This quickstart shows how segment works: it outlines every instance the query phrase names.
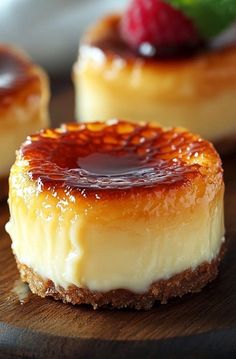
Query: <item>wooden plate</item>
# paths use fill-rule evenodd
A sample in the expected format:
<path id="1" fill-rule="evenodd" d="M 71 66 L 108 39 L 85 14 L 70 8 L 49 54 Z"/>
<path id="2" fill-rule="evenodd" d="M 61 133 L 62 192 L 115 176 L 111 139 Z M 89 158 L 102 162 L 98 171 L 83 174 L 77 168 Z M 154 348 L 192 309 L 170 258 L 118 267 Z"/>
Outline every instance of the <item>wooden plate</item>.
<path id="1" fill-rule="evenodd" d="M 51 299 L 44 299 L 31 295 L 28 303 L 21 305 L 13 289 L 15 281 L 19 278 L 14 259 L 10 247 L 10 240 L 4 229 L 4 225 L 8 219 L 7 203 L 0 206 L 0 358 L 67 358 L 71 357 L 106 358 L 121 358 L 132 357 L 159 358 L 223 357 L 232 358 L 236 356 L 236 210 L 236 155 L 224 159 L 226 190 L 226 221 L 228 250 L 221 267 L 220 275 L 216 281 L 209 285 L 200 294 L 188 295 L 181 299 L 174 300 L 166 305 L 158 305 L 150 311 L 142 311 L 138 312 L 130 310 L 94 310 L 86 306 L 75 307 L 71 305 L 66 305 Z"/>

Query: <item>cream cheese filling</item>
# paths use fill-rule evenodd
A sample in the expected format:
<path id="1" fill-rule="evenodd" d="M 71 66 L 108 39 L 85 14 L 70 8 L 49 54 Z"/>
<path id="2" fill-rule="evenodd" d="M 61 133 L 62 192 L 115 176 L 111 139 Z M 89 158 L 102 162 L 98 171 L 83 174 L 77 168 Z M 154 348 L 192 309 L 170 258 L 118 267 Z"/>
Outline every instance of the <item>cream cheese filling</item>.
<path id="1" fill-rule="evenodd" d="M 75 66 L 76 106 L 76 111 L 78 120 L 86 122 L 93 120 L 107 120 L 111 118 L 119 118 L 137 121 L 157 122 L 164 126 L 168 126 L 184 127 L 212 141 L 216 141 L 233 136 L 236 132 L 236 108 L 235 104 L 236 89 L 226 89 L 210 97 L 204 97 L 196 99 L 192 101 L 188 101 L 188 92 L 191 93 L 191 80 L 183 89 L 186 93 L 186 101 L 171 100 L 159 97 L 156 90 L 151 91 L 147 81 L 143 81 L 141 75 L 139 79 L 136 71 L 123 77 L 122 70 L 120 75 L 114 78 L 106 78 L 106 69 L 101 73 L 90 70 L 79 69 Z M 134 74 L 137 81 L 135 86 L 131 83 L 131 79 Z M 153 80 L 157 85 L 165 78 Z M 166 83 L 171 80 L 166 78 Z"/>
<path id="2" fill-rule="evenodd" d="M 137 219 L 128 216 L 122 220 L 113 216 L 101 219 L 88 215 L 78 208 L 77 214 L 66 208 L 62 211 L 63 203 L 59 207 L 49 202 L 43 194 L 38 196 L 30 209 L 21 198 L 15 198 L 13 207 L 10 200 L 11 218 L 6 228 L 12 239 L 12 249 L 19 262 L 28 266 L 45 279 L 50 279 L 58 286 L 65 288 L 71 285 L 88 288 L 97 291 L 106 291 L 121 288 L 127 289 L 138 293 L 145 292 L 152 283 L 162 279 L 166 279 L 187 269 L 196 267 L 206 261 L 209 262 L 217 256 L 224 240 L 223 191 L 210 202 L 205 199 L 200 199 L 194 208 L 189 208 L 182 212 L 163 216 L 155 214 Z"/>
<path id="3" fill-rule="evenodd" d="M 79 51 L 79 60 L 75 63 L 73 72 L 76 95 L 76 113 L 78 121 L 106 120 L 112 118 L 119 118 L 137 121 L 157 122 L 164 126 L 184 127 L 195 133 L 199 133 L 203 137 L 215 142 L 232 137 L 236 132 L 236 108 L 235 104 L 236 88 L 235 82 L 236 74 L 234 63 L 236 52 L 232 51 L 225 54 L 217 51 L 181 64 L 172 66 L 152 66 L 140 60 L 129 63 L 122 57 L 111 59 L 98 48 L 86 45 L 81 45 Z"/>

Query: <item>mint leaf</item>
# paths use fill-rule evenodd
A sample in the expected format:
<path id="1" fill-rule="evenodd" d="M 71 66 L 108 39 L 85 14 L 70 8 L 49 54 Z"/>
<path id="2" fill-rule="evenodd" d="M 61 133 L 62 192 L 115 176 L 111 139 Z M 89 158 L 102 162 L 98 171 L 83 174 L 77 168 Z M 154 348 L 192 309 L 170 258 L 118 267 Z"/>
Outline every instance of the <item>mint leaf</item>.
<path id="1" fill-rule="evenodd" d="M 183 12 L 187 16 L 192 19 L 199 31 L 201 35 L 205 38 L 211 38 L 217 35 L 233 23 L 236 19 L 236 0 L 164 0 Z"/>

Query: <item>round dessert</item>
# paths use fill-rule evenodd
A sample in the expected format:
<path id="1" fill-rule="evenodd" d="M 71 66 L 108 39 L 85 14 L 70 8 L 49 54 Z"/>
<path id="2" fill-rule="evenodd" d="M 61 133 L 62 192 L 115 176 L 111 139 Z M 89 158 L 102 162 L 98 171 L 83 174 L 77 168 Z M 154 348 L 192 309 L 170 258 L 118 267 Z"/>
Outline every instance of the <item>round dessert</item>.
<path id="1" fill-rule="evenodd" d="M 139 121 L 157 121 L 165 126 L 185 127 L 215 143 L 221 151 L 226 152 L 235 146 L 236 128 L 236 34 L 233 42 L 226 46 L 212 47 L 213 41 L 208 41 L 201 37 L 186 19 L 181 20 L 181 13 L 172 9 L 162 0 L 148 1 L 151 13 L 147 15 L 142 13 L 143 9 L 139 3 L 146 5 L 145 0 L 134 0 L 134 11 L 129 10 L 127 14 L 109 16 L 102 19 L 85 34 L 79 49 L 79 57 L 74 67 L 73 74 L 76 92 L 76 106 L 77 118 L 83 121 L 88 121 L 92 118 L 98 120 L 119 117 Z M 152 2 L 166 8 L 158 8 L 155 13 Z M 131 15 L 130 24 L 126 18 Z M 150 33 L 154 27 L 156 33 Z M 148 33 L 148 23 L 150 28 Z"/>
<path id="2" fill-rule="evenodd" d="M 31 61 L 22 51 L 2 45 L 0 47 L 0 154 L 1 158 L 0 175 L 0 199 L 6 198 L 8 191 L 8 182 L 9 170 L 15 159 L 15 151 L 29 133 L 33 133 L 43 127 L 48 127 L 48 111 L 49 87 L 47 77 L 43 70 L 31 62 Z"/>
<path id="3" fill-rule="evenodd" d="M 164 129 L 153 124 L 134 124 L 116 120 L 101 123 L 79 124 L 68 124 L 54 130 L 43 130 L 38 134 L 28 137 L 18 152 L 16 161 L 11 170 L 9 202 L 10 220 L 6 228 L 12 239 L 12 247 L 22 280 L 29 283 L 32 292 L 44 297 L 49 296 L 76 304 L 90 304 L 95 308 L 106 304 L 116 308 L 129 307 L 149 309 L 157 300 L 165 304 L 169 298 L 199 291 L 216 277 L 224 246 L 223 193 L 224 189 L 221 161 L 213 146 L 198 136 L 178 128 Z"/>

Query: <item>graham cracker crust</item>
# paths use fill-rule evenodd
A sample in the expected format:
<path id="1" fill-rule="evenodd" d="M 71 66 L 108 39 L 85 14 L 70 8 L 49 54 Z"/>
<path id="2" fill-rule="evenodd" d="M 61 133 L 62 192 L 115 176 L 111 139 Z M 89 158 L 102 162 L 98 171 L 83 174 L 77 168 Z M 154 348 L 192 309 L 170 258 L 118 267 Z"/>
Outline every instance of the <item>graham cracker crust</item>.
<path id="1" fill-rule="evenodd" d="M 148 291 L 141 294 L 135 293 L 125 289 L 119 289 L 103 292 L 92 291 L 86 288 L 80 288 L 73 285 L 66 289 L 55 285 L 51 280 L 46 280 L 36 273 L 29 267 L 17 261 L 18 268 L 23 281 L 28 283 L 32 292 L 42 297 L 50 296 L 57 300 L 61 300 L 65 303 L 80 304 L 87 304 L 92 305 L 94 309 L 104 306 L 108 306 L 114 308 L 134 308 L 138 310 L 142 309 L 147 310 L 151 308 L 157 300 L 164 305 L 170 298 L 177 297 L 182 297 L 184 294 L 200 292 L 205 285 L 215 279 L 218 273 L 218 268 L 225 251 L 225 244 L 223 244 L 219 254 L 216 258 L 209 263 L 205 262 L 200 265 L 194 270 L 190 269 L 184 271 L 166 280 L 160 280 L 152 284 Z"/>
<path id="2" fill-rule="evenodd" d="M 7 199 L 8 195 L 9 188 L 8 181 L 8 177 L 4 177 L 0 178 L 0 202 Z"/>

